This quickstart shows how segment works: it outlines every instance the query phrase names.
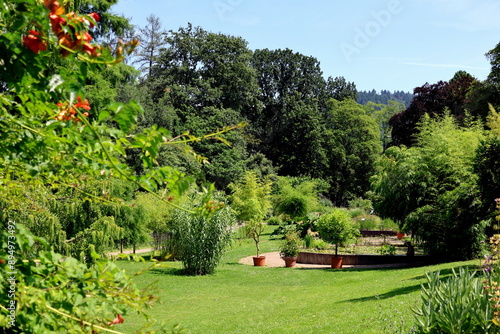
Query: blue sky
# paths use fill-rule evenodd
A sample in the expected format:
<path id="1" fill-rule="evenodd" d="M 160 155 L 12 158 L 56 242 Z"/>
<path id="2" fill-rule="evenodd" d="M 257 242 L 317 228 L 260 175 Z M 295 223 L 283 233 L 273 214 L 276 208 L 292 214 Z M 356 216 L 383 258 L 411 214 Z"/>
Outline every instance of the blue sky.
<path id="1" fill-rule="evenodd" d="M 410 91 L 428 82 L 432 84 L 440 80 L 449 81 L 458 70 L 464 70 L 483 81 L 490 71 L 490 65 L 484 54 L 500 43 L 500 0 L 318 0 L 314 1 L 276 0 L 120 0 L 111 10 L 131 19 L 132 24 L 142 27 L 146 25 L 146 18 L 151 14 L 158 16 L 166 30 L 176 30 L 189 22 L 208 31 L 243 37 L 251 50 L 289 48 L 296 52 L 315 57 L 319 60 L 325 77 L 345 76 L 346 80 L 354 82 L 359 90 L 384 89 Z"/>

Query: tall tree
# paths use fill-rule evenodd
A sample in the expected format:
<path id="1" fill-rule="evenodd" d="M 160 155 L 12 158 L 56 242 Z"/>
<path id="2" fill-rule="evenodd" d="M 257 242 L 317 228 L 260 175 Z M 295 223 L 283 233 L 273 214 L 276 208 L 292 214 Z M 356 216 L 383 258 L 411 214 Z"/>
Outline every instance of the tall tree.
<path id="1" fill-rule="evenodd" d="M 433 117 L 439 115 L 443 115 L 445 108 L 449 108 L 450 112 L 460 124 L 464 124 L 466 113 L 466 102 L 467 94 L 476 79 L 466 72 L 460 70 L 449 82 L 441 81 L 432 85 L 428 83 L 420 87 L 414 88 L 414 97 L 409 107 L 405 110 L 395 115 L 390 119 L 389 123 L 392 128 L 392 144 L 411 146 L 415 144 L 415 140 L 417 133 L 417 126 L 424 114 L 428 114 Z"/>
<path id="2" fill-rule="evenodd" d="M 356 87 L 355 83 L 346 81 L 346 80 L 343 76 L 334 78 L 329 77 L 326 82 L 326 91 L 327 99 L 333 98 L 340 101 L 347 99 L 357 100 L 358 93 Z"/>
<path id="3" fill-rule="evenodd" d="M 152 97 L 155 102 L 162 102 L 175 108 L 179 115 L 181 122 L 191 113 L 199 113 L 204 107 L 210 107 L 232 109 L 241 113 L 245 113 L 254 108 L 258 107 L 257 94 L 257 88 L 254 69 L 250 66 L 251 52 L 247 47 L 247 42 L 241 38 L 207 32 L 199 27 L 194 27 L 190 24 L 185 28 L 180 28 L 177 32 L 169 31 L 166 37 L 164 47 L 159 55 L 157 63 L 153 66 L 150 77 L 147 83 L 152 91 Z"/>
<path id="4" fill-rule="evenodd" d="M 306 175 L 317 177 L 325 167 L 325 153 L 323 149 L 322 139 L 321 114 L 319 108 L 319 101 L 324 96 L 325 84 L 319 62 L 316 58 L 296 53 L 289 49 L 281 50 L 272 50 L 265 49 L 254 51 L 252 63 L 256 71 L 260 90 L 260 100 L 263 106 L 262 112 L 253 113 L 247 117 L 251 121 L 253 133 L 258 140 L 256 149 L 264 153 L 280 170 L 280 174 L 293 176 Z"/>
<path id="5" fill-rule="evenodd" d="M 500 43 L 499 43 L 485 55 L 490 62 L 491 66 L 491 70 L 486 80 L 480 82 L 478 81 L 474 82 L 469 92 L 468 97 L 467 109 L 471 115 L 482 121 L 486 121 L 489 111 L 489 105 L 491 105 L 498 110 L 500 107 Z"/>
<path id="6" fill-rule="evenodd" d="M 350 99 L 342 101 L 332 99 L 328 104 L 328 113 L 326 121 L 326 131 L 324 135 L 327 139 L 326 145 L 329 159 L 329 168 L 325 173 L 325 177 L 330 183 L 330 199 L 337 205 L 346 205 L 348 201 L 359 197 L 363 197 L 370 187 L 369 179 L 374 171 L 373 165 L 381 151 L 381 144 L 379 138 L 379 129 L 374 119 L 365 113 L 363 106 Z"/>
<path id="7" fill-rule="evenodd" d="M 245 115 L 259 109 L 260 104 L 257 98 L 258 93 L 255 72 L 250 63 L 252 53 L 247 47 L 247 42 L 241 38 L 220 34 L 211 33 L 190 24 L 176 31 L 169 31 L 156 61 L 151 68 L 151 75 L 147 77 L 144 83 L 147 88 L 145 97 L 151 101 L 146 105 L 145 120 L 153 121 L 160 120 L 169 123 L 169 130 L 177 134 L 190 130 L 194 135 L 216 130 L 225 126 L 237 124 L 245 120 Z M 232 144 L 231 148 L 220 143 L 193 143 L 194 149 L 209 160 L 211 164 L 204 167 L 208 180 L 216 183 L 220 187 L 225 187 L 232 180 L 243 174 L 244 163 L 247 159 L 246 142 L 241 131 L 236 131 L 225 136 Z"/>
<path id="8" fill-rule="evenodd" d="M 147 25 L 143 28 L 139 28 L 136 38 L 141 42 L 139 46 L 135 51 L 133 64 L 139 64 L 141 70 L 147 72 L 148 76 L 151 76 L 151 69 L 159 53 L 160 49 L 164 44 L 164 40 L 166 33 L 163 29 L 160 19 L 153 14 L 147 17 Z"/>
<path id="9" fill-rule="evenodd" d="M 480 192 L 484 213 L 491 213 L 495 211 L 495 199 L 500 197 L 500 162 L 498 158 L 500 153 L 500 136 L 496 135 L 492 135 L 482 142 L 477 149 L 474 165 L 474 170 L 478 177 L 478 185 Z"/>

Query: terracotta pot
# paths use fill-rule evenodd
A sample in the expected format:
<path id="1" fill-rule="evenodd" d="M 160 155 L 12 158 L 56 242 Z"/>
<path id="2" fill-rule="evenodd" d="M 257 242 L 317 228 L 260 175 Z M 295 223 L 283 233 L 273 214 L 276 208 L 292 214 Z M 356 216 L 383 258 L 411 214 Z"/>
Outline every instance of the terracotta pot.
<path id="1" fill-rule="evenodd" d="M 282 258 L 285 262 L 285 267 L 295 267 L 296 265 L 296 263 L 297 257 L 282 257 Z"/>
<path id="2" fill-rule="evenodd" d="M 400 240 L 404 239 L 406 235 L 405 234 L 405 233 L 398 232 L 396 235 L 399 240 Z"/>
<path id="3" fill-rule="evenodd" d="M 254 257 L 253 258 L 254 266 L 265 266 L 265 262 L 266 258 L 265 256 L 256 256 Z"/>
<path id="4" fill-rule="evenodd" d="M 344 258 L 340 257 L 332 256 L 331 259 L 331 268 L 336 269 L 341 269 L 342 267 L 342 259 Z"/>

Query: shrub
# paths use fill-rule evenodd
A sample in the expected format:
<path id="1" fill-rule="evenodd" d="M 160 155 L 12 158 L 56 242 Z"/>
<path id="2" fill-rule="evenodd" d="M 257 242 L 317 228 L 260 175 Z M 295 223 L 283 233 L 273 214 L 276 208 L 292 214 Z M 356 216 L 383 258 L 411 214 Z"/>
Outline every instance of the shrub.
<path id="1" fill-rule="evenodd" d="M 353 209 L 349 209 L 348 214 L 349 212 L 350 217 L 353 218 L 364 215 L 365 213 L 363 209 L 359 208 L 351 208 Z"/>
<path id="2" fill-rule="evenodd" d="M 284 214 L 292 218 L 305 216 L 308 213 L 309 209 L 308 199 L 304 196 L 298 195 L 293 195 L 288 197 L 283 198 L 279 203 L 276 209 L 277 213 Z"/>
<path id="3" fill-rule="evenodd" d="M 493 313 L 488 297 L 484 290 L 482 279 L 478 277 L 476 272 L 464 268 L 460 268 L 457 274 L 453 269 L 451 277 L 444 279 L 439 271 L 426 274 L 427 284 L 422 287 L 421 297 L 422 301 L 421 305 L 414 309 L 417 329 L 415 333 L 453 333 L 459 334 L 464 333 L 500 333 L 500 327 L 495 326 L 492 321 Z"/>
<path id="4" fill-rule="evenodd" d="M 313 238 L 311 246 L 312 249 L 317 250 L 326 250 L 328 249 L 330 245 L 325 241 L 321 239 L 315 238 Z"/>
<path id="5" fill-rule="evenodd" d="M 383 244 L 377 251 L 380 255 L 395 255 L 396 251 L 396 247 L 392 245 L 387 244 Z"/>
<path id="6" fill-rule="evenodd" d="M 289 222 L 283 222 L 278 226 L 274 229 L 270 236 L 271 239 L 283 239 L 285 235 L 291 231 L 297 231 L 298 227 L 296 223 L 288 221 Z"/>
<path id="7" fill-rule="evenodd" d="M 385 218 L 387 219 L 383 219 L 380 225 L 380 229 L 383 230 L 399 230 L 399 225 L 391 219 L 389 218 Z"/>
<path id="8" fill-rule="evenodd" d="M 209 216 L 190 213 L 183 210 L 174 211 L 175 233 L 181 246 L 181 258 L 186 273 L 190 275 L 204 275 L 213 273 L 231 239 L 231 228 L 237 219 L 228 206 Z"/>
<path id="9" fill-rule="evenodd" d="M 381 224 L 381 220 L 378 216 L 372 215 L 365 214 L 354 217 L 354 221 L 358 224 L 359 228 L 359 229 L 368 230 L 375 230 L 380 228 Z"/>
<path id="10" fill-rule="evenodd" d="M 373 209 L 373 206 L 371 200 L 367 199 L 358 198 L 351 200 L 348 204 L 350 209 L 358 209 L 362 210 L 364 214 L 370 214 Z"/>
<path id="11" fill-rule="evenodd" d="M 281 225 L 282 223 L 282 219 L 278 216 L 274 216 L 270 217 L 267 221 L 267 225 Z"/>
<path id="12" fill-rule="evenodd" d="M 321 185 L 319 180 L 305 180 L 297 178 L 287 177 L 280 177 L 277 186 L 277 193 L 274 197 L 276 202 L 275 213 L 285 215 L 288 219 L 293 220 L 300 217 L 305 217 L 310 212 L 317 208 L 319 199 L 318 193 L 318 189 Z"/>
<path id="13" fill-rule="evenodd" d="M 280 247 L 280 256 L 285 257 L 295 257 L 298 255 L 300 246 L 301 240 L 297 232 L 290 231 L 290 232 L 285 235 L 285 238 Z"/>

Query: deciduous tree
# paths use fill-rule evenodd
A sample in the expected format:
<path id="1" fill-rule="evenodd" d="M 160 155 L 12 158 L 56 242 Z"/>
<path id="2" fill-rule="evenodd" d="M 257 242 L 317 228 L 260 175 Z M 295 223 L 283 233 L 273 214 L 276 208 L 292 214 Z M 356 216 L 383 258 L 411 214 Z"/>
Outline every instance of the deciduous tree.
<path id="1" fill-rule="evenodd" d="M 327 155 L 329 159 L 328 168 L 323 177 L 330 182 L 329 196 L 336 205 L 347 205 L 348 201 L 358 197 L 363 197 L 369 189 L 369 178 L 374 173 L 373 164 L 382 150 L 380 139 L 379 129 L 374 119 L 367 115 L 363 107 L 350 99 L 342 101 L 330 100 L 328 106 L 329 108 L 326 121 Z"/>
<path id="2" fill-rule="evenodd" d="M 466 113 L 465 107 L 467 94 L 476 79 L 465 71 L 458 71 L 449 82 L 441 81 L 435 84 L 431 84 L 427 83 L 420 87 L 414 88 L 414 97 L 409 107 L 405 110 L 391 117 L 389 124 L 392 128 L 392 145 L 402 145 L 411 146 L 415 144 L 416 136 L 418 127 L 417 126 L 424 114 L 428 114 L 432 117 L 443 115 L 446 107 L 460 124 L 464 124 Z"/>

